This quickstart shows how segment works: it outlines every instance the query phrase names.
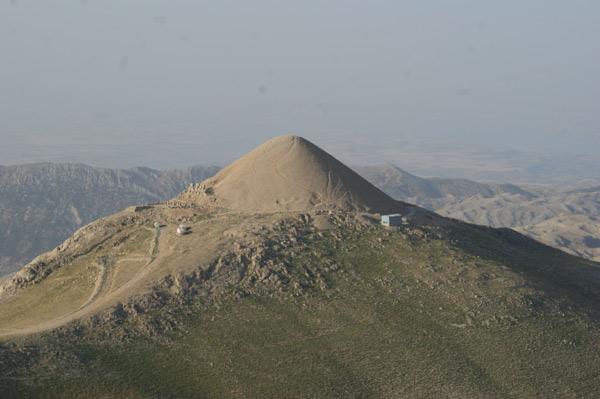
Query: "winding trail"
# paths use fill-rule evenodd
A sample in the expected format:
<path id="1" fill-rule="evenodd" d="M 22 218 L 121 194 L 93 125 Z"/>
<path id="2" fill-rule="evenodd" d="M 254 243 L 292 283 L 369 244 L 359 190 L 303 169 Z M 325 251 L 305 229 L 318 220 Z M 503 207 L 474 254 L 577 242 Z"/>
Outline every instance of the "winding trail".
<path id="1" fill-rule="evenodd" d="M 98 263 L 97 265 L 100 269 L 98 275 L 96 279 L 94 288 L 90 296 L 75 312 L 80 310 L 88 306 L 95 301 L 103 289 L 106 284 L 107 268 L 105 264 Z"/>
<path id="2" fill-rule="evenodd" d="M 64 325 L 71 321 L 84 316 L 95 310 L 99 310 L 101 306 L 109 303 L 111 299 L 122 293 L 126 293 L 128 289 L 135 285 L 148 275 L 153 268 L 151 267 L 159 255 L 159 247 L 161 232 L 160 228 L 154 228 L 155 234 L 149 249 L 149 258 L 143 257 L 135 259 L 149 259 L 135 276 L 113 292 L 108 298 L 101 294 L 106 291 L 108 270 L 105 264 L 98 264 L 100 270 L 96 279 L 93 291 L 85 302 L 75 310 L 48 321 L 43 322 L 34 326 L 21 329 L 3 330 L 0 334 L 0 338 L 5 338 L 29 335 L 38 333 L 54 329 Z M 132 260 L 132 257 L 117 260 L 116 264 L 126 260 Z"/>

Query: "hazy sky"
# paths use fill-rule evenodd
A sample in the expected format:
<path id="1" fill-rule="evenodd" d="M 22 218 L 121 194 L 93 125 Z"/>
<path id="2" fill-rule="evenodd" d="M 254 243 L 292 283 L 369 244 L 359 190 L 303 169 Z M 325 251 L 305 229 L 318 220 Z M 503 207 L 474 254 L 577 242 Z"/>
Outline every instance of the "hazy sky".
<path id="1" fill-rule="evenodd" d="M 370 150 L 393 145 L 414 148 L 480 148 L 595 153 L 600 147 L 600 2 L 596 0 L 348 1 L 253 1 L 49 0 L 0 0 L 0 165 L 44 160 L 84 162 L 104 166 L 182 166 L 197 163 L 225 163 L 270 136 L 288 133 L 304 135 L 331 150 L 342 144 L 336 154 L 344 157 L 343 146 L 369 144 Z"/>

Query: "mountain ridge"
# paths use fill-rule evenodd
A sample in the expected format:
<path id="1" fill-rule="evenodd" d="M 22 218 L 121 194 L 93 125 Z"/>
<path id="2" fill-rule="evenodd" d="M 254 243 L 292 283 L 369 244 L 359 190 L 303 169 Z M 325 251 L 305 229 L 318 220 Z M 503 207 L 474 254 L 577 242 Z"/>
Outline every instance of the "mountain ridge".
<path id="1" fill-rule="evenodd" d="M 464 398 L 595 397 L 600 391 L 600 354 L 592 349 L 600 338 L 600 265 L 546 246 L 509 229 L 494 229 L 449 219 L 413 206 L 414 213 L 398 228 L 383 228 L 375 214 L 366 214 L 362 208 L 370 203 L 354 202 L 349 210 L 343 200 L 365 198 L 361 193 L 315 192 L 333 201 L 296 211 L 276 206 L 256 213 L 235 203 L 226 186 L 204 194 L 215 201 L 171 201 L 129 208 L 86 225 L 53 251 L 42 255 L 0 285 L 0 396 L 49 398 L 60 397 L 94 398 L 299 397 L 445 397 Z M 278 190 L 279 182 L 268 180 L 256 185 L 273 196 L 265 200 L 270 207 L 287 196 Z M 319 178 L 299 199 L 292 184 L 293 204 L 309 204 L 315 189 L 329 187 Z M 178 225 L 187 224 L 190 234 L 177 235 Z"/>
<path id="2" fill-rule="evenodd" d="M 146 167 L 133 168 L 128 177 L 117 170 L 80 164 L 63 164 L 40 163 L 26 165 L 0 166 L 0 275 L 12 272 L 41 253 L 57 246 L 78 228 L 90 221 L 136 204 L 158 202 L 176 196 L 189 186 L 215 173 L 219 167 L 194 167 L 179 171 L 159 171 Z M 513 188 L 518 186 L 465 181 L 469 184 L 464 190 L 448 189 L 458 179 L 423 178 L 415 176 L 391 164 L 381 166 L 355 167 L 353 168 L 389 195 L 397 199 L 422 206 L 447 216 L 478 224 L 514 228 L 528 235 L 573 254 L 600 260 L 600 250 L 586 245 L 586 237 L 600 237 L 593 218 L 599 216 L 600 197 L 594 187 L 565 192 L 537 187 L 519 187 L 525 194 L 521 194 Z M 31 187 L 26 183 L 34 179 L 46 184 L 40 188 Z M 586 226 L 580 231 L 567 228 L 568 223 Z M 49 197 L 43 192 L 45 185 L 54 193 Z M 395 176 L 399 170 L 404 179 Z M 86 180 L 86 175 L 98 177 Z M 98 203 L 100 198 L 110 199 Z M 21 200 L 28 197 L 31 203 Z M 11 172 L 18 177 L 10 177 Z"/>

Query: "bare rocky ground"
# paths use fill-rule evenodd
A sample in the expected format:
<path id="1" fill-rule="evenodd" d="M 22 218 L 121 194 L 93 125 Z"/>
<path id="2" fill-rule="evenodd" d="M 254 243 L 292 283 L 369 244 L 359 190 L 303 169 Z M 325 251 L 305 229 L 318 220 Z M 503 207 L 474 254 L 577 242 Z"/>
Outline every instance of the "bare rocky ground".
<path id="1" fill-rule="evenodd" d="M 267 397 L 410 397 L 421 396 L 470 397 L 594 397 L 600 387 L 597 352 L 590 349 L 600 336 L 599 322 L 600 274 L 598 266 L 545 247 L 509 230 L 500 231 L 427 217 L 396 229 L 384 229 L 363 213 L 331 211 L 251 215 L 215 212 L 205 208 L 160 206 L 128 211 L 88 227 L 81 238 L 65 244 L 61 256 L 45 258 L 30 266 L 36 273 L 23 273 L 6 284 L 0 300 L 0 315 L 5 316 L 6 304 L 23 292 L 41 287 L 68 265 L 56 261 L 63 256 L 104 258 L 108 250 L 118 259 L 119 247 L 131 245 L 126 253 L 154 253 L 156 265 L 143 267 L 132 277 L 126 291 L 107 290 L 87 304 L 88 292 L 80 298 L 88 309 L 60 327 L 41 325 L 37 334 L 4 336 L 0 352 L 0 391 L 23 398 L 31 391 L 43 398 L 67 392 L 66 397 L 199 397 Z M 140 241 L 131 233 L 160 219 L 163 224 L 156 252 L 152 251 L 153 234 Z M 180 222 L 191 224 L 193 233 L 181 238 L 169 233 Z M 219 249 L 207 257 L 198 255 L 212 245 Z M 427 370 L 427 378 L 418 379 Z"/>
<path id="2" fill-rule="evenodd" d="M 424 209 L 394 201 L 326 153 L 300 137 L 286 136 L 273 139 L 209 179 L 165 203 L 133 207 L 85 226 L 56 249 L 37 258 L 13 276 L 0 282 L 0 397 L 73 398 L 322 397 L 439 397 L 464 398 L 597 397 L 600 391 L 600 357 L 596 349 L 600 340 L 600 265 L 538 243 L 510 229 L 494 229 L 445 218 Z M 378 224 L 378 209 L 394 208 L 408 219 L 405 224 L 389 230 Z M 190 234 L 175 233 L 180 223 L 190 227 Z M 298 177 L 298 170 L 311 170 L 310 175 Z"/>
<path id="3" fill-rule="evenodd" d="M 81 226 L 100 217 L 106 216 L 132 205 L 159 202 L 177 195 L 190 184 L 200 181 L 218 171 L 218 167 L 196 167 L 178 171 L 159 171 L 146 168 L 127 170 L 102 169 L 83 165 L 59 164 L 35 164 L 0 168 L 0 276 L 17 270 L 36 256 L 57 246 Z M 371 182 L 394 198 L 419 205 L 444 215 L 473 223 L 498 227 L 510 227 L 545 243 L 575 255 L 598 260 L 600 256 L 598 222 L 600 215 L 600 191 L 596 185 L 585 188 L 559 190 L 551 187 L 531 187 L 508 184 L 482 183 L 462 179 L 440 178 L 420 178 L 391 165 L 354 168 Z"/>

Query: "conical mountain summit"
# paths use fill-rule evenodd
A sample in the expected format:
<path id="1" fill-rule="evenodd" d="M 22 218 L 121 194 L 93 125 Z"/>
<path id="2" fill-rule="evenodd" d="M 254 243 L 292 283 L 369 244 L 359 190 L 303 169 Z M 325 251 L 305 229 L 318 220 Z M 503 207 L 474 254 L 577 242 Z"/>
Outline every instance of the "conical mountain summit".
<path id="1" fill-rule="evenodd" d="M 398 210 L 403 205 L 381 191 L 328 153 L 304 138 L 291 135 L 274 137 L 253 150 L 224 169 L 213 177 L 191 187 L 177 198 L 181 201 L 199 204 L 209 204 L 237 211 L 253 212 L 302 211 L 315 208 L 325 208 L 354 211 L 387 212 Z"/>

